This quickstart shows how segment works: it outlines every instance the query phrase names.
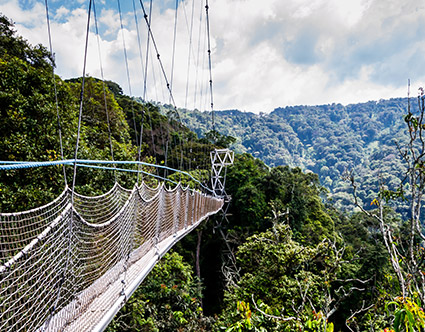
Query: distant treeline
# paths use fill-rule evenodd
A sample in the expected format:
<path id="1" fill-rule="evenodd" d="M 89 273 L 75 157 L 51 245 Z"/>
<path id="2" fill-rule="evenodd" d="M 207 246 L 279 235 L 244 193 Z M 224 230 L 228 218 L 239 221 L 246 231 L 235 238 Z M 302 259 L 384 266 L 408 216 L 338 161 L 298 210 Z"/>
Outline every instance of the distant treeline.
<path id="1" fill-rule="evenodd" d="M 359 195 L 366 208 L 376 196 L 377 183 L 379 175 L 390 188 L 397 186 L 404 169 L 395 141 L 403 142 L 407 140 L 406 129 L 403 117 L 408 111 L 408 98 L 398 98 L 387 100 L 373 101 L 345 106 L 338 104 L 314 106 L 298 106 L 278 108 L 269 114 L 257 114 L 235 110 L 218 111 L 215 115 L 217 130 L 226 135 L 230 135 L 238 139 L 233 147 L 238 152 L 248 152 L 259 158 L 270 166 L 288 165 L 292 167 L 299 167 L 305 171 L 311 171 L 319 175 L 320 183 L 330 191 L 330 197 L 337 207 L 345 209 L 352 207 L 351 188 L 343 179 L 344 172 L 353 170 L 357 178 L 362 185 L 359 189 Z M 182 116 L 186 125 L 200 135 L 208 127 L 210 118 L 210 112 L 189 111 L 181 110 Z M 416 105 L 416 100 L 412 98 L 412 110 Z"/>

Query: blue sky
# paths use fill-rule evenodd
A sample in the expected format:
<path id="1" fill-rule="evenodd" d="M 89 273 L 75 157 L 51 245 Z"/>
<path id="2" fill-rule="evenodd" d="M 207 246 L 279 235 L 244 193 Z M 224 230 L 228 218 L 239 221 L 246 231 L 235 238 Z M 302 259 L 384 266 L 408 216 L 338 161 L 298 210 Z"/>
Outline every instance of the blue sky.
<path id="1" fill-rule="evenodd" d="M 209 0 L 210 9 L 214 97 L 215 109 L 238 109 L 256 112 L 269 112 L 280 106 L 303 104 L 351 103 L 407 96 L 407 79 L 412 80 L 412 94 L 425 83 L 425 5 L 424 1 L 361 0 Z M 122 38 L 116 0 L 95 0 L 100 34 L 100 54 L 93 24 L 89 40 L 88 74 L 100 77 L 99 56 L 102 62 L 105 78 L 118 82 L 128 94 L 131 87 L 133 96 L 143 95 L 143 65 L 145 61 L 147 29 L 141 13 L 139 0 L 135 0 L 138 19 L 142 53 L 140 57 L 132 0 L 120 0 L 124 22 L 124 38 L 128 53 L 130 72 L 130 87 L 127 81 Z M 208 65 L 206 56 L 204 3 L 200 0 L 180 0 L 177 15 L 177 39 L 173 77 L 173 93 L 178 107 L 208 109 Z M 57 61 L 57 73 L 63 78 L 81 76 L 84 44 L 85 23 L 87 19 L 88 0 L 65 1 L 49 0 L 53 45 Z M 0 0 L 0 11 L 15 21 L 18 32 L 33 44 L 42 43 L 47 46 L 47 33 L 43 0 Z M 154 0 L 152 28 L 169 81 L 171 77 L 172 52 L 175 10 L 176 1 L 172 0 Z M 155 54 L 149 55 L 147 99 L 170 102 Z"/>

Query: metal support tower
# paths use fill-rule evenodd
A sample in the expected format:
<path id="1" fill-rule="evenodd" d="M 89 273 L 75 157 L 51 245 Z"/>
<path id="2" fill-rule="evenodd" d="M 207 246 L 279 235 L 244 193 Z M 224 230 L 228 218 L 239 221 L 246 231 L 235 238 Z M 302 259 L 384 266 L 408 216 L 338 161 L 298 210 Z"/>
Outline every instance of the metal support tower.
<path id="1" fill-rule="evenodd" d="M 234 152 L 228 149 L 216 149 L 210 153 L 211 160 L 212 166 L 212 177 L 211 175 L 212 188 L 216 195 L 220 197 L 224 197 L 227 201 L 227 196 L 225 192 L 225 179 L 227 167 L 233 165 L 234 159 Z"/>
<path id="2" fill-rule="evenodd" d="M 216 225 L 214 229 L 217 229 L 221 235 L 225 243 L 226 247 L 222 254 L 222 262 L 223 260 L 222 271 L 227 287 L 235 285 L 240 278 L 239 269 L 236 263 L 236 259 L 234 254 L 235 250 L 232 245 L 232 240 L 230 239 L 223 221 L 229 222 L 227 218 L 230 215 L 227 213 L 231 200 L 231 196 L 226 194 L 225 187 L 227 167 L 233 165 L 234 161 L 234 152 L 228 149 L 216 149 L 210 153 L 212 166 L 212 171 L 211 180 L 212 188 L 216 196 L 224 198 L 224 204 L 221 211 L 222 212 L 222 216 L 216 219 Z"/>

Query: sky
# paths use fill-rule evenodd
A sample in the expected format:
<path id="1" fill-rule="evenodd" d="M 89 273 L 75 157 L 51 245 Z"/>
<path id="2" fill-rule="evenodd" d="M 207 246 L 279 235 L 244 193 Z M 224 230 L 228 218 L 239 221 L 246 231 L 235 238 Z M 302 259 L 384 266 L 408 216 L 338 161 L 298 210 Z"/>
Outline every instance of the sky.
<path id="1" fill-rule="evenodd" d="M 278 107 L 291 105 L 346 104 L 407 96 L 407 80 L 411 79 L 412 95 L 425 83 L 425 1 L 414 0 L 209 0 L 209 20 L 214 109 L 236 109 L 258 113 L 267 113 Z M 176 0 L 153 0 L 151 30 L 160 55 L 161 65 L 151 41 L 147 52 L 147 28 L 139 0 L 95 0 L 96 22 L 92 9 L 87 58 L 87 74 L 94 76 L 117 82 L 127 94 L 165 103 L 175 102 L 176 106 L 202 110 L 210 109 L 211 101 L 209 86 L 208 41 L 206 31 L 205 0 L 179 0 L 176 14 Z M 89 0 L 48 0 L 52 45 L 56 60 L 56 73 L 64 79 L 82 75 Z M 33 44 L 49 45 L 44 0 L 0 0 L 0 12 L 12 19 L 19 34 Z M 146 54 L 149 54 L 145 89 Z M 145 11 L 150 12 L 149 1 L 144 1 Z M 117 4 L 121 6 L 122 28 Z M 172 100 L 166 84 L 167 80 L 172 91 Z"/>

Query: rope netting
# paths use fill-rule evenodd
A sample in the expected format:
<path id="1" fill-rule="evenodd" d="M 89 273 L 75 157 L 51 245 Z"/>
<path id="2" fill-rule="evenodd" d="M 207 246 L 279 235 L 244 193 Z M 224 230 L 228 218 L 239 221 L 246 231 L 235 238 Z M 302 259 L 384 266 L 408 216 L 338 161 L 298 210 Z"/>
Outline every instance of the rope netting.
<path id="1" fill-rule="evenodd" d="M 125 189 L 118 184 L 102 196 L 88 197 L 74 193 L 74 204 L 70 203 L 72 191 L 67 187 L 57 199 L 45 206 L 25 212 L 0 214 L 0 331 L 85 331 L 100 330 L 105 327 L 102 323 L 111 311 L 116 313 L 162 255 L 177 241 L 209 216 L 219 211 L 223 204 L 222 200 L 177 185 L 174 189 L 168 189 L 163 183 L 152 189 L 143 182 L 131 190 Z"/>

